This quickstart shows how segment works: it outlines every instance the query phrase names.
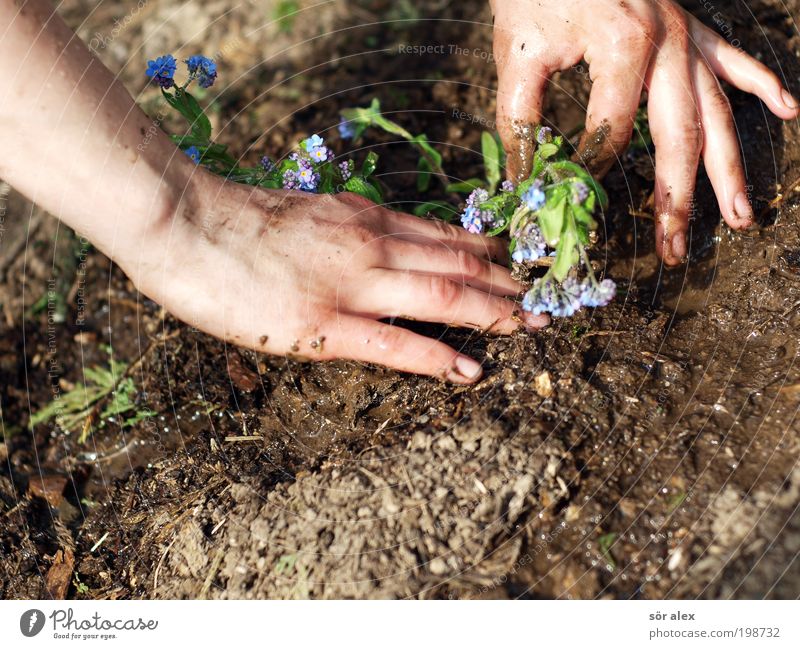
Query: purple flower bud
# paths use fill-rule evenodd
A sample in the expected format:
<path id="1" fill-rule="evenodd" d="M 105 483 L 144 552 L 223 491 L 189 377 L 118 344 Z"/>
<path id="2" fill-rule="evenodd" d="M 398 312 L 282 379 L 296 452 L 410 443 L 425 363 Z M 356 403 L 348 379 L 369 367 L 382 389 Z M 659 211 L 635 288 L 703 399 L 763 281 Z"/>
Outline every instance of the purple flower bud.
<path id="1" fill-rule="evenodd" d="M 479 188 L 472 191 L 468 197 L 466 201 L 467 206 L 479 207 L 483 202 L 487 201 L 490 197 L 488 193 L 485 189 Z"/>
<path id="2" fill-rule="evenodd" d="M 552 130 L 548 127 L 540 127 L 537 131 L 536 136 L 536 140 L 539 145 L 543 145 L 552 141 Z"/>
<path id="3" fill-rule="evenodd" d="M 291 169 L 287 169 L 283 174 L 282 181 L 282 185 L 284 189 L 289 190 L 293 190 L 298 188 L 297 175 L 295 171 Z"/>
<path id="4" fill-rule="evenodd" d="M 589 187 L 583 181 L 579 181 L 574 183 L 572 188 L 573 190 L 573 198 L 576 203 L 581 204 L 588 198 L 589 194 Z"/>
<path id="5" fill-rule="evenodd" d="M 265 172 L 269 173 L 275 169 L 275 164 L 268 156 L 264 156 L 260 159 L 260 163 L 263 168 Z"/>
<path id="6" fill-rule="evenodd" d="M 504 180 L 501 184 L 500 188 L 501 192 L 511 193 L 515 190 L 515 186 L 513 182 L 508 180 Z"/>
<path id="7" fill-rule="evenodd" d="M 353 163 L 349 160 L 345 160 L 338 165 L 343 179 L 345 181 L 349 180 L 352 175 L 352 169 Z"/>
<path id="8" fill-rule="evenodd" d="M 338 126 L 338 129 L 340 137 L 345 140 L 353 139 L 355 137 L 356 133 L 355 129 L 351 121 L 346 120 L 342 118 Z"/>

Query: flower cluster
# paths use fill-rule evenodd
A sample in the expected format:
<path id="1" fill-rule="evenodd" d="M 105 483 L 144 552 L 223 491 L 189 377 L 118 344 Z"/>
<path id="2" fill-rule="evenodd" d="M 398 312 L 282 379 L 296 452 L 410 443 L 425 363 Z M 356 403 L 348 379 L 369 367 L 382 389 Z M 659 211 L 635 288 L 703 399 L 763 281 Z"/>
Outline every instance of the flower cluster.
<path id="1" fill-rule="evenodd" d="M 319 167 L 333 158 L 333 153 L 324 143 L 323 138 L 315 134 L 302 142 L 300 148 L 289 155 L 290 166 L 284 169 L 282 175 L 282 185 L 284 189 L 290 190 L 297 189 L 308 192 L 317 192 L 322 178 Z M 338 166 L 342 177 L 346 181 L 351 175 L 349 165 L 345 162 Z"/>
<path id="2" fill-rule="evenodd" d="M 461 220 L 463 227 L 472 233 L 480 233 L 484 231 L 485 227 L 493 227 L 496 223 L 496 214 L 495 210 L 485 204 L 490 198 L 489 194 L 485 189 L 479 188 L 473 191 L 468 197 L 466 203 L 466 207 L 461 216 Z"/>
<path id="3" fill-rule="evenodd" d="M 372 176 L 376 170 L 378 155 L 369 151 L 358 170 L 352 159 L 337 160 L 332 150 L 326 146 L 323 138 L 316 134 L 303 140 L 290 154 L 277 160 L 265 155 L 253 166 L 243 165 L 240 157 L 230 154 L 227 145 L 212 140 L 213 125 L 201 104 L 189 91 L 189 86 L 195 81 L 200 88 L 210 88 L 217 79 L 217 66 L 213 59 L 197 54 L 186 59 L 188 74 L 182 86 L 175 82 L 177 63 L 173 55 L 167 54 L 148 62 L 146 73 L 160 87 L 166 103 L 184 118 L 186 126 L 184 132 L 170 135 L 171 140 L 195 163 L 234 182 L 270 189 L 281 189 L 330 194 L 346 191 L 356 193 L 376 203 L 383 203 L 381 184 Z"/>
<path id="4" fill-rule="evenodd" d="M 606 306 L 616 294 L 616 286 L 612 280 L 597 281 L 584 246 L 589 240 L 589 233 L 598 226 L 592 215 L 598 205 L 604 205 L 607 199 L 602 189 L 584 169 L 570 160 L 562 137 L 554 135 L 550 128 L 540 126 L 533 134 L 538 147 L 532 160 L 532 176 L 516 185 L 506 181 L 500 184 L 499 192 L 492 195 L 484 188 L 474 189 L 470 194 L 461 217 L 462 225 L 471 232 L 495 235 L 507 230 L 511 239 L 510 248 L 513 263 L 529 265 L 546 256 L 553 257 L 546 274 L 538 279 L 523 299 L 522 308 L 535 314 L 548 313 L 558 317 L 568 317 L 585 307 Z M 485 137 L 482 145 L 491 152 L 494 143 Z M 491 182 L 487 173 L 488 188 L 497 187 L 497 182 Z M 485 160 L 496 156 L 484 153 Z"/>
<path id="5" fill-rule="evenodd" d="M 547 246 L 540 229 L 535 222 L 529 222 L 514 236 L 512 258 L 517 263 L 521 263 L 532 262 L 547 255 Z"/>
<path id="6" fill-rule="evenodd" d="M 548 277 L 537 279 L 522 301 L 522 308 L 535 314 L 548 313 L 557 317 L 570 317 L 583 307 L 600 307 L 608 305 L 616 294 L 616 285 L 612 280 L 606 279 L 599 283 L 591 275 L 580 282 L 570 276 L 559 285 L 555 279 Z"/>
<path id="7" fill-rule="evenodd" d="M 185 90 L 195 79 L 202 88 L 208 88 L 215 82 L 217 75 L 216 63 L 211 59 L 201 55 L 194 55 L 185 60 L 189 74 L 187 80 L 181 89 Z M 145 72 L 146 76 L 150 77 L 163 89 L 168 89 L 176 86 L 174 76 L 177 69 L 177 61 L 170 53 L 149 61 Z"/>
<path id="8" fill-rule="evenodd" d="M 172 55 L 169 54 L 160 56 L 153 60 L 148 61 L 148 66 L 145 73 L 148 77 L 152 78 L 161 88 L 170 88 L 175 85 L 174 81 L 174 77 L 177 67 L 175 58 Z"/>
<path id="9" fill-rule="evenodd" d="M 197 79 L 199 85 L 203 88 L 208 88 L 215 82 L 217 75 L 217 69 L 216 64 L 213 60 L 201 55 L 194 55 L 185 61 L 190 75 L 190 79 Z"/>

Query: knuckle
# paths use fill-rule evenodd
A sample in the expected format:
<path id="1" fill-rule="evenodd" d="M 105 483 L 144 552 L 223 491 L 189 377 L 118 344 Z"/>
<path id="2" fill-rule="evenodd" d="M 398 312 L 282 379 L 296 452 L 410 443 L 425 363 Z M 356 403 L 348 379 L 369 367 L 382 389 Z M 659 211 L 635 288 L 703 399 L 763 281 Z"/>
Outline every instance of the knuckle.
<path id="1" fill-rule="evenodd" d="M 696 120 L 687 125 L 684 130 L 684 146 L 688 148 L 691 151 L 698 151 L 702 149 L 704 137 L 704 130 L 698 118 Z"/>
<path id="2" fill-rule="evenodd" d="M 356 222 L 349 226 L 348 231 L 348 238 L 358 241 L 364 244 L 372 243 L 379 239 L 379 233 L 372 227 L 368 225 Z"/>
<path id="3" fill-rule="evenodd" d="M 459 272 L 462 276 L 473 279 L 482 275 L 483 269 L 483 263 L 475 256 L 464 250 L 457 250 L 456 253 Z"/>
<path id="4" fill-rule="evenodd" d="M 664 14 L 664 19 L 667 30 L 670 34 L 677 35 L 685 35 L 688 39 L 689 31 L 689 21 L 687 15 L 680 7 L 670 5 L 663 8 Z"/>
<path id="5" fill-rule="evenodd" d="M 701 124 L 697 116 L 695 119 L 672 129 L 668 132 L 661 132 L 653 134 L 654 143 L 657 148 L 661 147 L 672 154 L 679 154 L 689 152 L 693 154 L 702 149 L 704 136 L 704 132 Z"/>
<path id="6" fill-rule="evenodd" d="M 618 21 L 615 25 L 613 29 L 612 35 L 615 41 L 624 41 L 630 44 L 636 45 L 642 48 L 649 49 L 654 46 L 654 41 L 657 35 L 657 26 L 655 20 L 648 17 L 629 17 L 624 20 Z"/>
<path id="7" fill-rule="evenodd" d="M 437 219 L 431 222 L 434 226 L 436 232 L 440 239 L 446 243 L 450 242 L 451 243 L 457 241 L 457 233 L 452 226 L 443 221 Z"/>
<path id="8" fill-rule="evenodd" d="M 717 84 L 713 90 L 708 95 L 708 100 L 710 111 L 717 116 L 724 116 L 727 120 L 732 120 L 732 111 L 730 101 L 728 97 L 722 89 Z"/>
<path id="9" fill-rule="evenodd" d="M 391 349 L 394 353 L 403 348 L 406 340 L 406 333 L 402 328 L 387 325 L 381 328 L 377 335 L 378 340 L 376 341 L 379 347 L 385 349 Z"/>
<path id="10" fill-rule="evenodd" d="M 434 304 L 441 306 L 445 310 L 449 310 L 454 308 L 460 300 L 461 294 L 461 290 L 458 284 L 446 277 L 442 276 L 430 276 L 428 289 L 430 297 Z"/>

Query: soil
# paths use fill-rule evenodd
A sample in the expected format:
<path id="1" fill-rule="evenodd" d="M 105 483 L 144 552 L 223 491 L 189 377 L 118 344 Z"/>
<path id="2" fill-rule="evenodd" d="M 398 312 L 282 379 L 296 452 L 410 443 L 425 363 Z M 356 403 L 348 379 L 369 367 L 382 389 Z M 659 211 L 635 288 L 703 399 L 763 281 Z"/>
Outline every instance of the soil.
<path id="1" fill-rule="evenodd" d="M 652 151 L 640 148 L 625 155 L 604 180 L 612 200 L 593 259 L 622 289 L 612 306 L 553 323 L 548 329 L 501 338 L 451 328 L 407 323 L 484 361 L 486 377 L 474 387 L 460 387 L 351 362 L 306 364 L 235 349 L 185 326 L 142 297 L 110 261 L 8 188 L 0 185 L 0 401 L 3 437 L 0 443 L 0 596 L 7 598 L 662 598 L 797 598 L 800 594 L 800 422 L 800 340 L 800 148 L 797 123 L 780 124 L 752 96 L 730 92 L 761 228 L 734 234 L 722 225 L 707 178 L 700 174 L 688 265 L 666 271 L 653 254 L 653 224 L 645 208 L 653 186 Z M 381 0 L 318 4 L 289 24 L 271 22 L 271 3 L 150 3 L 136 13 L 136 0 L 98 4 L 76 0 L 63 3 L 65 18 L 123 80 L 152 115 L 158 114 L 158 94 L 143 82 L 144 61 L 162 52 L 218 54 L 221 81 L 208 94 L 219 138 L 250 159 L 281 152 L 312 131 L 333 137 L 339 108 L 367 104 L 374 95 L 411 132 L 425 132 L 444 152 L 444 167 L 459 178 L 478 174 L 481 130 L 494 128 L 494 74 L 489 9 L 478 1 L 416 3 Z M 108 345 L 115 359 L 130 363 L 139 406 L 157 414 L 128 428 L 98 427 L 84 444 L 48 423 L 29 428 L 30 416 L 83 378 L 84 368 L 108 364 Z M 726 8 L 725 25 L 746 49 L 783 74 L 793 92 L 800 93 L 800 39 L 790 16 L 800 16 L 800 3 L 763 0 Z M 590 83 L 581 67 L 556 76 L 547 104 L 547 119 L 564 132 L 579 126 Z M 414 156 L 405 145 L 370 134 L 392 201 L 416 201 Z M 400 44 L 443 44 L 444 54 L 420 56 L 398 53 Z M 697 16 L 713 27 L 715 18 L 691 2 Z M 35 308 L 49 291 L 55 307 Z"/>

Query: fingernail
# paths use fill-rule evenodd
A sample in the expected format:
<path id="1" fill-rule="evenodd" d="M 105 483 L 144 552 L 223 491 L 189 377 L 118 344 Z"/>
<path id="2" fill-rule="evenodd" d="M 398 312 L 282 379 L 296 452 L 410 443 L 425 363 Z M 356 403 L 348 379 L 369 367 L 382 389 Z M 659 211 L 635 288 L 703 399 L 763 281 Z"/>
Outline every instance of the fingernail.
<path id="1" fill-rule="evenodd" d="M 526 311 L 522 311 L 521 317 L 527 329 L 532 330 L 537 330 L 544 327 L 550 323 L 550 318 L 545 314 L 535 315 Z"/>
<path id="2" fill-rule="evenodd" d="M 798 102 L 788 90 L 784 89 L 782 91 L 782 98 L 785 105 L 789 108 L 793 110 L 798 108 Z"/>
<path id="3" fill-rule="evenodd" d="M 454 363 L 454 369 L 456 376 L 456 381 L 459 378 L 464 378 L 471 382 L 477 380 L 482 374 L 482 367 L 477 361 L 465 356 L 457 356 Z"/>
<path id="4" fill-rule="evenodd" d="M 749 200 L 744 192 L 739 192 L 735 198 L 734 203 L 734 209 L 738 220 L 743 221 L 751 221 L 753 217 L 753 211 Z"/>
<path id="5" fill-rule="evenodd" d="M 685 233 L 681 231 L 674 233 L 671 243 L 672 256 L 678 261 L 683 261 L 687 253 L 686 238 Z"/>

